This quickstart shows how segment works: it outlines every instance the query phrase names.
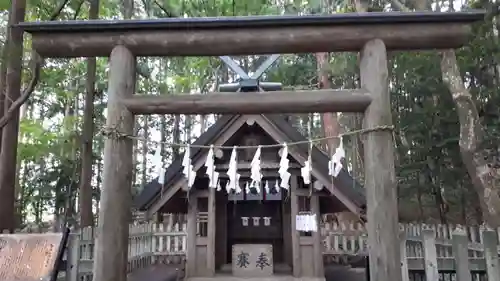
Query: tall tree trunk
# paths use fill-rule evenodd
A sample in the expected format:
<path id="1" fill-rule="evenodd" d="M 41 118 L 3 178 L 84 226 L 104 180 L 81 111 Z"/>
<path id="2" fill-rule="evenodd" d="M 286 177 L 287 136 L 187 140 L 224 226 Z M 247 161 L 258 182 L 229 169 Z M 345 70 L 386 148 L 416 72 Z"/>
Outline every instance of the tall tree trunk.
<path id="1" fill-rule="evenodd" d="M 199 135 L 203 134 L 206 130 L 206 115 L 199 115 L 200 128 Z"/>
<path id="2" fill-rule="evenodd" d="M 85 98 L 84 109 L 82 142 L 81 165 L 81 176 L 79 186 L 79 203 L 80 227 L 94 226 L 94 220 L 92 200 L 92 189 L 93 153 L 93 145 L 94 122 L 93 118 L 94 110 L 94 102 L 96 75 L 96 58 L 87 58 L 87 76 Z M 97 19 L 99 12 L 99 0 L 90 0 L 89 19 Z"/>
<path id="3" fill-rule="evenodd" d="M 12 118 L 8 124 L 3 128 L 1 145 L 0 160 L 0 231 L 5 230 L 14 231 L 15 227 L 15 174 L 17 154 L 17 145 L 19 129 L 19 110 L 15 110 Z M 9 26 L 10 32 L 10 38 L 8 47 L 8 63 L 6 81 L 6 87 L 7 97 L 4 102 L 4 108 L 10 107 L 11 101 L 15 101 L 20 97 L 23 48 L 23 33 L 22 29 Z M 11 11 L 12 23 L 16 24 L 24 21 L 26 5 L 26 0 L 13 0 Z"/>
<path id="4" fill-rule="evenodd" d="M 460 210 L 461 220 L 460 224 L 464 225 L 468 225 L 467 210 L 466 190 L 463 180 L 462 179 L 459 183 L 460 199 Z"/>
<path id="5" fill-rule="evenodd" d="M 469 91 L 465 86 L 457 62 L 455 51 L 451 49 L 441 52 L 441 68 L 442 78 L 452 96 L 453 101 L 456 107 L 460 125 L 460 133 L 459 142 L 461 157 L 471 178 L 474 187 L 481 203 L 482 214 L 486 224 L 495 228 L 500 227 L 500 170 L 493 165 L 496 160 L 491 154 L 484 142 L 485 130 L 480 121 L 478 111 L 472 96 Z M 431 2 L 426 0 L 414 0 L 412 3 L 416 10 L 431 10 Z M 398 8 L 404 11 L 409 11 L 409 9 L 398 1 L 392 0 Z"/>
<path id="6" fill-rule="evenodd" d="M 65 107 L 63 123 L 64 136 L 68 139 L 68 142 L 62 145 L 60 152 L 60 175 L 59 179 L 60 183 L 56 184 L 56 191 L 55 198 L 56 202 L 54 210 L 54 223 L 53 227 L 54 231 L 59 231 L 60 227 L 68 214 L 70 205 L 68 202 L 71 198 L 70 194 L 73 183 L 74 167 L 73 154 L 74 128 L 70 126 L 73 122 L 72 119 L 74 115 L 74 100 L 69 99 L 65 101 Z"/>
<path id="7" fill-rule="evenodd" d="M 176 115 L 174 116 L 173 139 L 173 143 L 179 143 L 181 142 L 180 137 L 180 115 Z M 173 146 L 172 148 L 173 158 L 174 160 L 178 158 L 180 155 L 180 151 L 178 146 Z"/>
<path id="8" fill-rule="evenodd" d="M 329 62 L 329 53 L 316 53 L 317 66 L 318 74 L 319 88 L 324 89 L 331 89 L 332 87 L 327 70 Z M 325 137 L 339 136 L 340 125 L 336 111 L 331 113 L 324 113 L 322 117 L 323 125 L 323 129 Z M 339 144 L 340 140 L 336 138 L 331 138 L 326 140 L 325 147 L 325 151 L 329 153 L 329 154 L 333 153 Z"/>
<path id="9" fill-rule="evenodd" d="M 23 163 L 23 159 L 18 157 L 17 161 L 16 166 L 15 176 L 16 174 L 15 181 L 15 205 L 16 221 L 16 225 L 20 225 L 21 219 L 21 214 L 22 202 L 19 195 L 22 193 L 22 189 L 20 175 L 21 170 Z M 21 106 L 20 111 L 20 121 L 22 121 L 26 116 L 27 111 L 29 110 L 28 108 L 28 104 L 26 103 Z M 25 134 L 21 133 L 18 138 L 18 142 L 23 142 L 24 140 L 24 135 Z"/>
<path id="10" fill-rule="evenodd" d="M 0 78 L 0 118 L 4 116 L 5 106 L 4 102 L 6 95 L 6 87 L 7 69 L 9 49 L 10 39 L 10 28 L 6 28 L 6 39 L 2 49 L 1 55 Z M 11 13 L 12 5 L 9 9 L 8 27 L 9 25 L 10 27 L 14 18 L 12 11 Z M 0 130 L 0 146 L 1 148 L 2 131 L 4 130 Z"/>
<path id="11" fill-rule="evenodd" d="M 458 113 L 460 125 L 460 134 L 459 143 L 462 159 L 472 180 L 473 185 L 480 198 L 483 217 L 488 225 L 495 228 L 500 227 L 500 170 L 492 165 L 495 161 L 489 151 L 484 145 L 485 130 L 480 122 L 478 112 L 472 96 L 464 84 L 458 66 L 454 49 L 442 52 L 441 68 L 444 81 L 450 91 Z"/>
<path id="12" fill-rule="evenodd" d="M 124 19 L 132 19 L 134 12 L 134 0 L 122 0 L 122 13 L 124 17 Z"/>
<path id="13" fill-rule="evenodd" d="M 161 149 L 160 153 L 162 157 L 162 163 L 165 163 L 167 151 L 166 153 L 166 149 L 167 135 L 167 129 L 168 129 L 166 116 L 165 115 L 161 115 L 160 118 L 160 143 L 161 141 L 160 149 Z"/>
<path id="14" fill-rule="evenodd" d="M 419 183 L 416 187 L 417 195 L 418 213 L 418 220 L 419 222 L 423 222 L 424 218 L 424 211 L 422 199 L 422 187 Z"/>
<path id="15" fill-rule="evenodd" d="M 143 141 L 142 144 L 142 176 L 141 180 L 142 182 L 142 186 L 144 186 L 148 183 L 147 174 L 147 158 L 149 151 L 148 141 Z M 149 139 L 149 116 L 146 115 L 142 117 L 144 122 L 143 129 L 143 137 L 145 140 Z"/>
<path id="16" fill-rule="evenodd" d="M 167 152 L 167 148 L 165 144 L 167 141 L 167 129 L 168 129 L 166 116 L 161 114 L 160 119 L 160 140 L 161 144 L 160 148 L 161 160 L 162 163 L 165 163 Z M 156 223 L 163 223 L 164 218 L 163 213 L 159 212 L 155 215 L 155 219 Z"/>

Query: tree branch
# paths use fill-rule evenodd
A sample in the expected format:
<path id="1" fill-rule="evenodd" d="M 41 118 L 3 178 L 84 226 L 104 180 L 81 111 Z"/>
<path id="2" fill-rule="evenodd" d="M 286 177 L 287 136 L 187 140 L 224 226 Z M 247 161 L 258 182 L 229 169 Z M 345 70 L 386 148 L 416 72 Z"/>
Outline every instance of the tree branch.
<path id="1" fill-rule="evenodd" d="M 80 1 L 76 10 L 75 9 L 75 13 L 73 19 L 74 20 L 76 20 L 79 14 L 84 2 L 84 0 L 80 0 Z"/>
<path id="2" fill-rule="evenodd" d="M 31 80 L 26 88 L 18 99 L 14 101 L 6 111 L 0 120 L 0 129 L 2 129 L 12 118 L 14 114 L 29 98 L 34 91 L 36 86 L 39 81 L 41 69 L 43 64 L 43 60 L 37 53 L 33 51 L 32 54 L 32 66 L 33 64 L 32 72 L 32 76 Z M 51 15 L 50 18 L 51 21 L 55 20 L 60 15 L 62 11 L 69 1 L 70 0 L 65 0 L 61 2 L 61 3 Z"/>
<path id="3" fill-rule="evenodd" d="M 40 72 L 42 65 L 42 59 L 37 53 L 33 52 L 33 57 L 34 55 L 33 61 L 34 61 L 32 73 L 32 78 L 27 87 L 23 92 L 21 96 L 10 105 L 9 109 L 5 112 L 3 117 L 0 120 L 0 129 L 4 127 L 12 118 L 14 114 L 28 99 L 33 92 L 35 88 L 39 81 L 40 76 Z"/>
<path id="4" fill-rule="evenodd" d="M 156 0 L 154 0 L 155 5 L 157 5 L 167 16 L 168 17 L 174 18 L 179 16 L 173 14 L 173 13 L 169 11 L 162 5 Z"/>
<path id="5" fill-rule="evenodd" d="M 62 12 L 62 11 L 67 4 L 68 4 L 69 0 L 63 0 L 53 13 L 51 15 L 49 19 L 51 21 L 55 20 Z"/>

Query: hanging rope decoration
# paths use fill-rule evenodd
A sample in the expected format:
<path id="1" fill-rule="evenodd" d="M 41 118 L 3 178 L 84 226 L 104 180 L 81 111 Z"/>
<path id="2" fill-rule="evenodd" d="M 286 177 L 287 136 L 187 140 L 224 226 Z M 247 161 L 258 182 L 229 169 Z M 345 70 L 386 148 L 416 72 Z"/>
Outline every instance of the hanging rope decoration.
<path id="1" fill-rule="evenodd" d="M 209 178 L 209 187 L 221 190 L 219 175 L 215 168 L 214 149 L 232 149 L 228 169 L 226 173 L 229 177 L 229 181 L 226 186 L 226 191 L 229 193 L 233 192 L 237 194 L 242 192 L 239 182 L 240 178 L 237 167 L 237 149 L 257 149 L 251 163 L 251 183 L 246 183 L 245 190 L 248 194 L 252 188 L 260 192 L 260 188 L 262 183 L 261 160 L 262 148 L 282 148 L 278 172 L 280 177 L 280 182 L 275 181 L 274 189 L 278 191 L 280 187 L 289 190 L 289 182 L 291 175 L 289 171 L 288 148 L 290 146 L 308 144 L 309 148 L 308 156 L 301 169 L 301 175 L 305 184 L 311 184 L 312 164 L 312 149 L 314 144 L 330 139 L 340 139 L 339 147 L 337 147 L 328 164 L 329 172 L 332 178 L 337 177 L 343 167 L 342 162 L 346 155 L 343 145 L 343 139 L 345 136 L 363 134 L 368 132 L 389 130 L 393 132 L 394 126 L 379 126 L 373 128 L 350 131 L 339 135 L 302 141 L 279 144 L 251 146 L 241 146 L 197 145 L 183 144 L 153 141 L 148 139 L 121 133 L 117 130 L 112 128 L 103 128 L 101 131 L 102 135 L 111 139 L 128 139 L 176 147 L 185 147 L 184 157 L 182 162 L 183 170 L 182 172 L 187 180 L 187 184 L 190 189 L 193 186 L 196 176 L 190 157 L 191 155 L 190 148 L 195 148 L 208 149 L 207 159 L 205 163 L 206 173 Z M 165 180 L 165 170 L 163 166 L 160 149 L 157 149 L 153 157 L 153 161 L 158 178 L 158 182 L 163 185 Z M 264 189 L 268 194 L 272 190 L 267 180 L 264 185 Z"/>
<path id="2" fill-rule="evenodd" d="M 289 180 L 291 175 L 288 171 L 289 166 L 288 153 L 288 147 L 286 143 L 284 143 L 280 161 L 279 166 L 280 166 L 278 171 L 281 180 L 280 187 L 287 190 L 289 189 Z"/>
<path id="3" fill-rule="evenodd" d="M 209 187 L 211 188 L 215 188 L 220 189 L 220 186 L 217 185 L 218 181 L 219 173 L 215 171 L 215 167 L 214 150 L 213 146 L 211 146 L 207 155 L 207 158 L 205 164 L 206 169 L 206 173 L 209 178 Z"/>
<path id="4" fill-rule="evenodd" d="M 227 193 L 231 193 L 232 191 L 235 193 L 241 193 L 241 189 L 239 183 L 240 175 L 237 170 L 237 151 L 236 146 L 234 146 L 230 157 L 229 166 L 227 172 L 228 177 L 229 175 L 229 181 L 227 185 L 226 184 L 226 189 Z"/>
<path id="5" fill-rule="evenodd" d="M 304 183 L 304 184 L 308 185 L 311 183 L 312 163 L 312 148 L 313 144 L 314 143 L 310 142 L 308 157 L 306 161 L 305 160 L 304 165 L 301 169 L 301 175 L 303 179 Z"/>
<path id="6" fill-rule="evenodd" d="M 262 176 L 261 169 L 261 146 L 259 146 L 256 151 L 254 156 L 251 162 L 251 177 L 252 181 L 250 185 L 250 187 L 256 189 L 257 193 L 260 193 L 260 189 Z M 246 193 L 250 193 L 250 188 L 247 187 Z"/>
<path id="7" fill-rule="evenodd" d="M 196 172 L 195 172 L 191 163 L 190 152 L 190 145 L 188 144 L 185 149 L 184 156 L 182 163 L 183 167 L 183 173 L 185 176 L 187 180 L 187 185 L 189 189 L 193 186 L 196 176 Z"/>
<path id="8" fill-rule="evenodd" d="M 336 149 L 334 154 L 331 156 L 331 160 L 329 162 L 329 175 L 334 176 L 332 177 L 337 177 L 341 170 L 343 166 L 342 163 L 342 159 L 346 158 L 345 157 L 345 151 L 343 147 L 343 139 L 341 136 L 339 145 Z"/>

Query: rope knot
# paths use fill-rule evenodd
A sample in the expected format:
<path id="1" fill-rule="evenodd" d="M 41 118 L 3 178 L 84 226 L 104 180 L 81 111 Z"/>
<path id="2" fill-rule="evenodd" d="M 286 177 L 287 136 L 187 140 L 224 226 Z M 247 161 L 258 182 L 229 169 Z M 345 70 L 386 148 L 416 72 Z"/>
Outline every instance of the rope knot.
<path id="1" fill-rule="evenodd" d="M 105 137 L 111 139 L 120 139 L 127 138 L 127 135 L 124 134 L 118 131 L 119 130 L 115 127 L 102 127 L 100 131 L 101 134 Z"/>

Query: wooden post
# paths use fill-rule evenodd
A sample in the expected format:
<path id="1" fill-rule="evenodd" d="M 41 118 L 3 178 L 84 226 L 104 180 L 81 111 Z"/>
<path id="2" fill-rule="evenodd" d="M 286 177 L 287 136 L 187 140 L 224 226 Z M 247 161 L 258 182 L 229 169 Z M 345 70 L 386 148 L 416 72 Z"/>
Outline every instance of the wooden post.
<path id="1" fill-rule="evenodd" d="M 187 245 L 186 262 L 187 264 L 186 277 L 192 277 L 196 276 L 196 251 L 197 229 L 197 218 L 198 208 L 197 204 L 199 199 L 193 195 L 195 195 L 193 190 L 188 191 L 188 203 L 187 226 Z"/>
<path id="2" fill-rule="evenodd" d="M 436 243 L 435 238 L 435 234 L 434 230 L 426 229 L 422 231 L 422 235 L 424 254 L 424 268 L 426 276 L 426 280 L 439 280 L 439 276 L 437 258 Z"/>
<path id="3" fill-rule="evenodd" d="M 298 197 L 297 193 L 298 185 L 298 181 L 297 176 L 293 175 L 291 176 L 290 194 L 291 223 L 292 249 L 292 253 L 293 259 L 292 257 L 293 277 L 301 277 L 301 264 L 300 233 L 296 229 L 296 218 L 298 214 Z"/>
<path id="4" fill-rule="evenodd" d="M 207 266 L 208 272 L 210 276 L 215 276 L 215 241 L 216 231 L 216 189 L 209 187 L 208 206 L 208 224 L 207 229 L 208 233 L 207 256 Z"/>
<path id="5" fill-rule="evenodd" d="M 406 231 L 400 231 L 399 238 L 400 236 L 400 251 L 401 265 L 401 269 L 402 281 L 410 281 L 408 263 L 406 249 Z"/>
<path id="6" fill-rule="evenodd" d="M 67 280 L 73 281 L 78 279 L 79 266 L 80 252 L 80 245 L 81 231 L 77 231 L 79 232 L 70 233 L 69 237 L 67 255 L 67 261 L 66 272 Z"/>
<path id="7" fill-rule="evenodd" d="M 452 235 L 452 249 L 456 267 L 456 273 L 457 281 L 467 281 L 472 280 L 472 278 L 469 266 L 468 245 L 468 240 L 466 232 L 460 228 L 456 228 Z"/>
<path id="8" fill-rule="evenodd" d="M 493 230 L 487 229 L 482 231 L 482 235 L 484 248 L 484 257 L 485 257 L 488 281 L 500 281 L 500 273 L 498 253 L 498 242 L 497 233 Z"/>
<path id="9" fill-rule="evenodd" d="M 131 202 L 132 168 L 133 143 L 130 138 L 118 138 L 111 136 L 105 140 L 104 157 L 103 188 L 102 186 L 93 272 L 94 272 L 94 281 L 127 281 L 128 248 L 130 215 Z M 107 120 L 106 126 L 125 134 L 133 134 L 134 122 L 134 117 L 120 102 L 120 98 L 132 96 L 135 91 L 136 75 L 136 62 L 135 57 L 125 46 L 116 46 L 110 54 L 110 68 L 108 92 Z"/>
<path id="10" fill-rule="evenodd" d="M 314 262 L 314 276 L 319 277 L 324 277 L 323 258 L 323 247 L 321 239 L 320 227 L 319 226 L 320 216 L 320 212 L 319 195 L 314 195 L 310 197 L 311 203 L 311 210 L 313 214 L 316 214 L 316 222 L 318 226 L 318 231 L 312 233 L 313 244 Z"/>
<path id="11" fill-rule="evenodd" d="M 11 112 L 11 116 L 8 120 L 4 127 L 0 129 L 0 141 L 1 145 L 0 150 L 0 195 L 1 199 L 0 208 L 0 231 L 7 230 L 13 234 L 16 226 L 16 205 L 17 194 L 16 181 L 16 163 L 18 163 L 17 157 L 20 114 L 19 108 Z M 12 104 L 19 100 L 21 96 L 22 82 L 23 52 L 23 31 L 19 28 L 12 27 L 10 26 L 24 21 L 26 10 L 26 1 L 21 1 L 9 1 L 12 5 L 10 12 L 9 26 L 7 28 L 7 33 L 10 37 L 9 44 L 3 46 L 7 52 L 6 61 L 2 62 L 7 64 L 6 72 L 4 77 L 2 93 L 4 95 L 4 102 L 0 105 L 7 109 L 12 107 Z M 2 110 L 2 118 L 6 118 L 8 110 Z"/>
<path id="12" fill-rule="evenodd" d="M 399 240 L 399 231 L 395 172 L 394 161 L 394 146 L 392 132 L 388 131 L 372 131 L 366 133 L 365 146 L 365 184 L 367 203 L 368 236 L 370 271 L 371 280 L 392 280 L 397 281 L 402 280 L 400 264 L 400 252 L 399 247 L 394 247 L 394 242 Z M 388 87 L 388 73 L 386 48 L 383 41 L 375 39 L 366 43 L 361 53 L 360 70 L 362 87 L 370 92 L 372 96 L 372 102 L 365 113 L 364 128 L 368 129 L 380 126 L 392 125 L 392 120 Z"/>

